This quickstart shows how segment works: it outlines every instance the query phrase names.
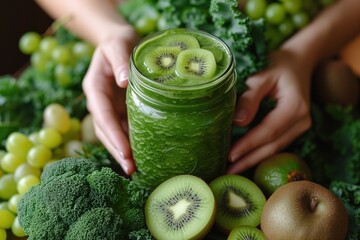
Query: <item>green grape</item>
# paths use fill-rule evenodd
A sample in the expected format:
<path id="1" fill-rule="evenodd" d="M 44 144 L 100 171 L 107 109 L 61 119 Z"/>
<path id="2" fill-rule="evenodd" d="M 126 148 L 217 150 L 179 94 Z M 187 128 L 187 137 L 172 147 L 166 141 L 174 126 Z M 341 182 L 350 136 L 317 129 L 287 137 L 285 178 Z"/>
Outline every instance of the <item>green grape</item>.
<path id="1" fill-rule="evenodd" d="M 29 55 L 37 51 L 39 47 L 39 42 L 40 44 L 41 37 L 38 33 L 34 32 L 27 32 L 20 37 L 19 44 L 19 48 L 22 53 Z"/>
<path id="2" fill-rule="evenodd" d="M 45 127 L 49 127 L 54 129 L 58 131 L 62 134 L 65 134 L 70 128 L 70 118 L 69 114 L 66 110 L 62 105 L 56 103 L 52 103 L 46 107 L 44 111 L 43 116 Z"/>
<path id="3" fill-rule="evenodd" d="M 63 45 L 59 45 L 54 49 L 53 50 L 51 55 L 53 60 L 58 64 L 66 64 L 70 62 L 71 60 L 72 54 L 71 56 L 71 51 L 68 46 Z"/>
<path id="4" fill-rule="evenodd" d="M 300 29 L 304 27 L 310 22 L 310 18 L 308 14 L 307 13 L 302 11 L 302 12 L 297 13 L 292 15 L 292 20 L 294 24 L 294 26 L 298 29 Z"/>
<path id="5" fill-rule="evenodd" d="M 44 128 L 39 131 L 39 143 L 51 149 L 58 147 L 62 142 L 62 136 L 57 130 L 50 128 Z"/>
<path id="6" fill-rule="evenodd" d="M 46 71 L 48 68 L 48 64 L 50 60 L 48 56 L 40 52 L 36 52 L 32 54 L 30 60 L 32 66 L 38 71 L 42 73 L 46 72 Z"/>
<path id="7" fill-rule="evenodd" d="M 79 157 L 81 152 L 82 152 L 82 142 L 78 140 L 71 140 L 67 142 L 64 147 L 64 152 L 66 157 Z"/>
<path id="8" fill-rule="evenodd" d="M 19 132 L 14 132 L 9 135 L 6 141 L 6 146 L 5 144 L 6 149 L 8 152 L 23 156 L 26 156 L 29 150 L 33 145 L 33 144 L 27 136 Z"/>
<path id="9" fill-rule="evenodd" d="M 301 11 L 302 9 L 302 0 L 282 0 L 282 2 L 286 11 L 291 14 L 293 14 Z"/>
<path id="10" fill-rule="evenodd" d="M 14 178 L 15 182 L 17 182 L 23 177 L 29 175 L 33 175 L 39 177 L 41 176 L 41 170 L 42 169 L 31 166 L 27 163 L 23 163 L 15 170 L 14 174 Z"/>
<path id="11" fill-rule="evenodd" d="M 279 31 L 285 38 L 288 37 L 295 32 L 295 30 L 294 23 L 290 20 L 288 19 L 279 24 Z"/>
<path id="12" fill-rule="evenodd" d="M 8 202 L 7 201 L 4 201 L 0 202 L 0 209 L 2 209 L 9 210 L 8 206 Z"/>
<path id="13" fill-rule="evenodd" d="M 19 222 L 18 216 L 16 216 L 13 222 L 11 229 L 13 234 L 17 237 L 25 237 L 26 235 L 23 228 L 21 226 Z"/>
<path id="14" fill-rule="evenodd" d="M 81 136 L 81 123 L 79 119 L 75 118 L 71 118 L 71 122 L 69 131 L 63 135 L 63 142 L 66 142 L 74 139 L 76 140 L 80 140 Z"/>
<path id="15" fill-rule="evenodd" d="M 72 82 L 72 74 L 71 76 L 72 69 L 70 66 L 63 64 L 59 64 L 55 67 L 54 71 L 55 79 L 57 84 L 62 87 L 67 87 L 71 86 Z"/>
<path id="16" fill-rule="evenodd" d="M 8 206 L 9 210 L 15 214 L 17 214 L 17 205 L 21 198 L 21 195 L 20 194 L 16 194 L 14 195 L 10 198 L 8 202 Z"/>
<path id="17" fill-rule="evenodd" d="M 46 55 L 50 57 L 51 56 L 53 51 L 59 44 L 56 38 L 51 36 L 47 36 L 43 38 L 42 38 L 39 45 L 39 51 Z"/>
<path id="18" fill-rule="evenodd" d="M 5 154 L 1 160 L 0 165 L 3 170 L 9 173 L 14 173 L 17 167 L 21 165 L 22 163 L 26 162 L 26 157 L 24 156 L 12 153 L 8 152 L 10 153 Z"/>
<path id="19" fill-rule="evenodd" d="M 157 19 L 153 19 L 148 17 L 149 16 L 143 16 L 136 21 L 134 25 L 135 29 L 139 34 L 144 35 L 148 34 L 156 30 L 157 26 Z"/>
<path id="20" fill-rule="evenodd" d="M 27 163 L 31 166 L 38 168 L 42 168 L 52 157 L 52 153 L 50 149 L 49 148 L 42 145 L 38 145 L 34 147 L 30 149 L 30 150 L 27 157 Z"/>
<path id="21" fill-rule="evenodd" d="M 272 3 L 268 5 L 266 9 L 265 16 L 268 22 L 274 24 L 278 24 L 282 22 L 285 19 L 286 15 L 285 9 L 283 5 L 280 3 Z"/>
<path id="22" fill-rule="evenodd" d="M 5 229 L 1 228 L 0 229 L 0 240 L 6 240 L 7 238 L 7 233 Z"/>
<path id="23" fill-rule="evenodd" d="M 20 179 L 18 183 L 17 184 L 17 189 L 18 193 L 22 196 L 23 195 L 32 187 L 39 184 L 40 182 L 40 178 L 37 177 L 32 175 L 28 175 Z"/>
<path id="24" fill-rule="evenodd" d="M 35 145 L 39 143 L 38 138 L 38 132 L 34 132 L 30 133 L 28 137 L 31 142 L 34 144 L 32 145 Z"/>
<path id="25" fill-rule="evenodd" d="M 89 58 L 89 60 L 92 56 L 94 51 L 94 47 L 90 44 L 86 42 L 82 41 L 81 41 L 74 43 L 74 45 L 72 47 L 72 52 L 75 57 L 79 59 L 84 58 Z"/>
<path id="26" fill-rule="evenodd" d="M 7 173 L 9 174 L 6 174 L 0 178 L 0 199 L 7 200 L 9 200 L 13 195 L 17 194 L 16 182 L 15 182 L 13 174 Z"/>
<path id="27" fill-rule="evenodd" d="M 13 213 L 9 210 L 4 209 L 0 209 L 0 217 L 1 221 L 0 222 L 0 228 L 5 229 L 10 229 L 12 225 L 14 220 L 15 220 L 15 214 Z"/>
<path id="28" fill-rule="evenodd" d="M 251 18 L 255 20 L 260 18 L 264 16 L 265 14 L 266 8 L 266 4 L 267 6 L 266 0 L 248 0 L 245 5 L 245 13 Z"/>

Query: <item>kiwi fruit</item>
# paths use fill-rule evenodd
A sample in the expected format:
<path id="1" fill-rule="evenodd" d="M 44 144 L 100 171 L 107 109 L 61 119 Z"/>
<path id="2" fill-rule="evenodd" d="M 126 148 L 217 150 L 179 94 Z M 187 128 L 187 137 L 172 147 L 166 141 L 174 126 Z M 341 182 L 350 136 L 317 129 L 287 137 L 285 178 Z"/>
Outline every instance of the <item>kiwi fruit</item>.
<path id="1" fill-rule="evenodd" d="M 223 58 L 223 53 L 221 49 L 218 48 L 220 47 L 214 46 L 204 46 L 203 49 L 209 50 L 214 56 L 216 63 L 219 63 Z"/>
<path id="2" fill-rule="evenodd" d="M 170 35 L 162 37 L 160 46 L 172 47 L 176 47 L 180 49 L 181 50 L 183 50 L 195 48 L 200 48 L 200 45 L 197 39 L 194 37 L 190 35 L 181 34 L 178 34 L 174 35 Z"/>
<path id="3" fill-rule="evenodd" d="M 146 224 L 152 236 L 159 240 L 178 239 L 200 239 L 208 233 L 213 225 L 215 212 L 215 201 L 213 193 L 207 184 L 201 178 L 191 175 L 178 175 L 161 183 L 149 196 L 146 202 L 145 207 Z"/>
<path id="4" fill-rule="evenodd" d="M 230 233 L 227 239 L 228 240 L 267 240 L 266 236 L 265 235 L 262 231 L 255 227 L 247 226 L 241 226 L 233 229 Z"/>
<path id="5" fill-rule="evenodd" d="M 176 62 L 178 55 L 179 54 L 181 50 L 179 48 L 175 47 L 158 47 L 151 51 L 145 56 L 144 63 L 149 73 L 153 73 L 161 75 L 167 75 L 175 71 Z"/>
<path id="6" fill-rule="evenodd" d="M 255 183 L 246 177 L 238 175 L 223 175 L 212 181 L 209 185 L 215 197 L 216 205 L 216 210 L 215 223 L 223 232 L 230 232 L 233 228 L 245 225 L 256 227 L 260 224 L 262 210 L 266 202 L 266 199 L 263 193 Z"/>
<path id="7" fill-rule="evenodd" d="M 201 80 L 207 80 L 211 78 L 215 75 L 217 66 L 215 58 L 213 54 L 209 50 L 203 49 L 189 49 L 183 51 L 179 53 L 176 64 L 176 71 L 178 75 L 184 78 L 187 78 Z"/>
<path id="8" fill-rule="evenodd" d="M 152 77 L 152 78 L 154 81 L 168 85 L 174 85 L 178 86 L 180 85 L 184 85 L 187 81 L 186 79 L 180 78 L 174 73 L 170 75 L 156 76 Z"/>

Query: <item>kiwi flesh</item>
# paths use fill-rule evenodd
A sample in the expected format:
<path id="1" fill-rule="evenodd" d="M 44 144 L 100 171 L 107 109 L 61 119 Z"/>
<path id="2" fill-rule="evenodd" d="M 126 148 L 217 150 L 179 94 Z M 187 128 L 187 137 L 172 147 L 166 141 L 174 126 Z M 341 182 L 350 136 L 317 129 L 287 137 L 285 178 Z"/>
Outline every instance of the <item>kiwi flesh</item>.
<path id="1" fill-rule="evenodd" d="M 197 39 L 194 37 L 190 35 L 180 34 L 175 34 L 177 35 L 172 35 L 164 36 L 161 40 L 161 46 L 172 47 L 176 47 L 180 49 L 181 50 L 183 50 L 195 48 L 200 48 L 200 45 Z"/>
<path id="2" fill-rule="evenodd" d="M 179 48 L 175 47 L 158 47 L 153 50 L 147 54 L 144 60 L 144 63 L 147 68 L 149 73 L 153 73 L 161 75 L 167 75 L 175 71 L 176 62 L 178 55 L 179 54 L 181 50 Z"/>
<path id="3" fill-rule="evenodd" d="M 189 49 L 183 51 L 179 53 L 176 64 L 176 71 L 178 75 L 184 78 L 187 78 L 201 80 L 208 80 L 214 76 L 216 72 L 216 68 L 217 66 L 215 58 L 213 54 L 209 50 L 203 49 Z"/>
<path id="4" fill-rule="evenodd" d="M 256 227 L 260 224 L 262 210 L 266 202 L 266 199 L 263 193 L 260 189 L 254 182 L 247 178 L 239 175 L 223 175 L 212 181 L 209 185 L 215 197 L 216 205 L 216 210 L 215 223 L 223 232 L 229 232 L 234 228 L 244 225 Z"/>
<path id="5" fill-rule="evenodd" d="M 145 208 L 146 224 L 152 236 L 159 240 L 178 239 L 200 239 L 206 235 L 213 225 L 215 212 L 215 200 L 211 190 L 207 184 L 201 178 L 191 175 L 178 175 L 163 182 L 151 193 L 146 202 Z"/>
<path id="6" fill-rule="evenodd" d="M 266 236 L 265 235 L 262 231 L 255 227 L 247 226 L 241 226 L 233 229 L 230 233 L 227 239 L 228 240 L 267 240 Z"/>

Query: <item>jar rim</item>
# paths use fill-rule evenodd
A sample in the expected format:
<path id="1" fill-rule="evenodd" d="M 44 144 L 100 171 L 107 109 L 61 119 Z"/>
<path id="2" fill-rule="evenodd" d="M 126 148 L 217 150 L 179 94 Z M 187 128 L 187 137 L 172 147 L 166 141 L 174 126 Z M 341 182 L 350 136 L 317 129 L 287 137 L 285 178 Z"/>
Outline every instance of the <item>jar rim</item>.
<path id="1" fill-rule="evenodd" d="M 223 79 L 227 77 L 234 67 L 235 61 L 233 54 L 228 46 L 223 40 L 216 36 L 205 31 L 196 29 L 180 28 L 174 28 L 172 29 L 164 30 L 156 32 L 157 33 L 150 34 L 142 39 L 133 50 L 131 54 L 131 71 L 134 71 L 135 75 L 141 77 L 143 83 L 157 90 L 175 91 L 179 91 L 184 92 L 210 89 L 214 87 L 223 81 Z M 226 52 L 229 57 L 229 62 L 226 67 L 221 74 L 209 80 L 202 83 L 195 84 L 191 85 L 176 85 L 164 84 L 153 80 L 146 76 L 141 72 L 136 64 L 135 58 L 135 54 L 139 47 L 144 43 L 150 39 L 169 31 L 177 31 L 194 33 L 207 36 L 212 39 L 215 39 L 217 43 L 221 44 L 223 48 Z"/>

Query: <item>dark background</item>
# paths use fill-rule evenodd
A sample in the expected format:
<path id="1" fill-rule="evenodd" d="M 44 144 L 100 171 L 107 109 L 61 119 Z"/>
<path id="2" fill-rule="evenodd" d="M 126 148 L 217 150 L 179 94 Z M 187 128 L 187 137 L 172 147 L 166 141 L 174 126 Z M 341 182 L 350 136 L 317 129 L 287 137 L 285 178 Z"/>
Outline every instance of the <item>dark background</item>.
<path id="1" fill-rule="evenodd" d="M 0 20 L 0 75 L 13 74 L 28 62 L 29 57 L 20 52 L 18 46 L 18 42 L 22 34 L 28 31 L 34 31 L 40 33 L 45 32 L 52 22 L 52 19 L 36 4 L 34 0 L 13 0 L 9 1 L 0 1 L 0 10 L 1 8 Z"/>

